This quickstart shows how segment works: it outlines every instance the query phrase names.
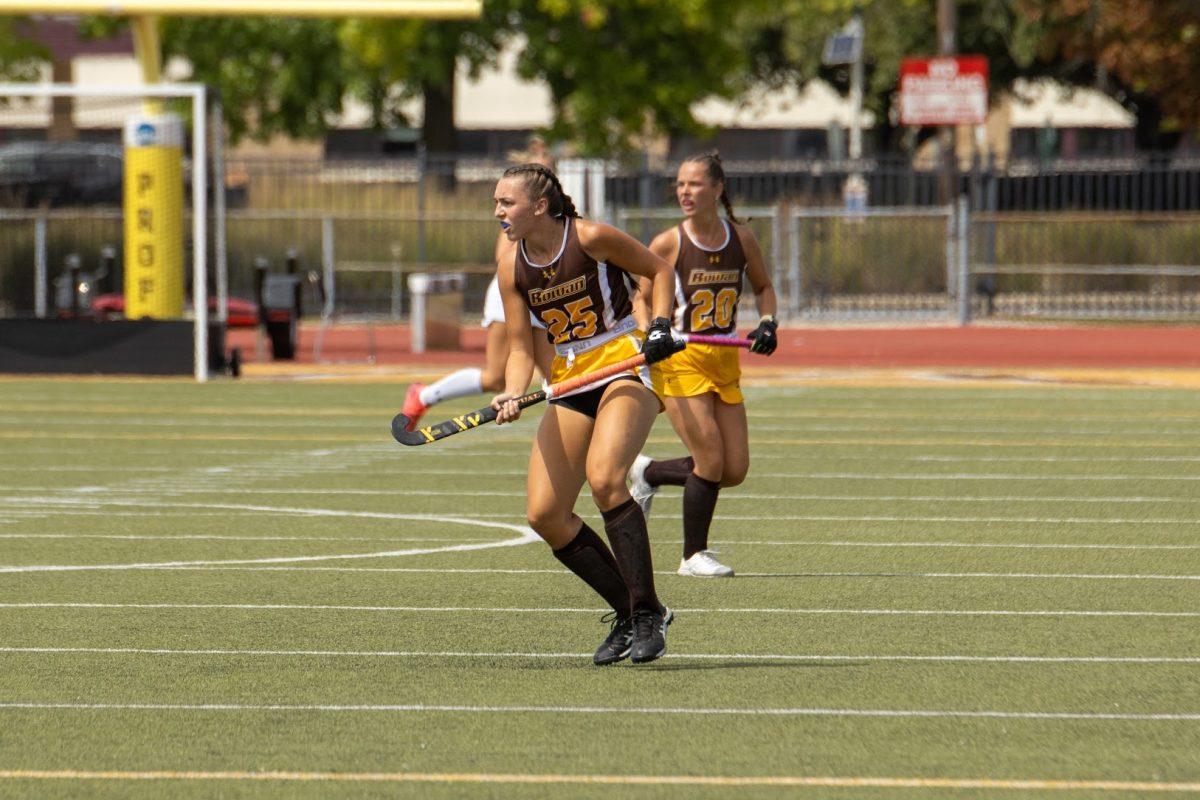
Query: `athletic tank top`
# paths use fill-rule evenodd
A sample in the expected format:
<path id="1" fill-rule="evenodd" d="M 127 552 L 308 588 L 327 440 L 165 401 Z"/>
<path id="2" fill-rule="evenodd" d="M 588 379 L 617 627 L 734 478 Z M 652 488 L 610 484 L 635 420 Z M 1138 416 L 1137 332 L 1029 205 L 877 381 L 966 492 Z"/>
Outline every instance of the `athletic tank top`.
<path id="1" fill-rule="evenodd" d="M 728 221 L 721 220 L 726 232 L 725 242 L 720 248 L 711 250 L 694 242 L 681 223 L 678 228 L 680 246 L 675 265 L 675 295 L 674 326 L 679 332 L 713 335 L 727 335 L 735 332 L 737 324 L 737 310 L 746 263 L 746 258 L 738 236 Z"/>
<path id="2" fill-rule="evenodd" d="M 585 253 L 579 242 L 573 218 L 568 218 L 564 228 L 563 241 L 558 253 L 549 264 L 535 264 L 528 259 L 523 239 L 517 251 L 515 263 L 515 284 L 535 318 L 545 324 L 550 342 L 559 346 L 597 338 L 606 339 L 633 329 L 630 283 L 627 273 L 618 266 L 597 261 Z"/>

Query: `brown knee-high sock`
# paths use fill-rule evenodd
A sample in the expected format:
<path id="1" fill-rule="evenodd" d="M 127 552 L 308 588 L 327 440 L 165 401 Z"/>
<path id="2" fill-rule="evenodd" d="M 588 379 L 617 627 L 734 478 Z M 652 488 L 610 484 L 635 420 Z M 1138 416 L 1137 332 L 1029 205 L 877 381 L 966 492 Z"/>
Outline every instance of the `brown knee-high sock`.
<path id="1" fill-rule="evenodd" d="M 709 531 L 720 488 L 720 481 L 710 481 L 692 473 L 688 477 L 684 485 L 683 504 L 684 558 L 686 559 L 697 552 L 707 549 Z"/>
<path id="2" fill-rule="evenodd" d="M 557 559 L 592 588 L 622 617 L 628 617 L 631 613 L 630 591 L 611 552 L 602 539 L 584 522 L 574 539 L 562 548 L 552 551 Z"/>
<path id="3" fill-rule="evenodd" d="M 645 610 L 658 611 L 661 607 L 655 591 L 651 554 L 645 518 L 638 504 L 632 498 L 614 508 L 602 512 L 606 532 L 618 565 L 629 589 L 634 611 Z"/>
<path id="4" fill-rule="evenodd" d="M 644 475 L 647 483 L 653 487 L 667 485 L 684 486 L 688 477 L 694 469 L 694 458 L 690 457 L 652 461 L 646 468 Z"/>

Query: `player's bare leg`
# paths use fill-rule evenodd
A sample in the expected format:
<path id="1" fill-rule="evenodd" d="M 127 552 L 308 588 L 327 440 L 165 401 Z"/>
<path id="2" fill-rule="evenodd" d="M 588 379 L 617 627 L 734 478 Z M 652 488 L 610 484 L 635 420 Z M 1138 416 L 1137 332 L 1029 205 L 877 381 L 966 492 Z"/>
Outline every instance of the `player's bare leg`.
<path id="1" fill-rule="evenodd" d="M 509 353 L 508 337 L 505 324 L 501 322 L 494 322 L 488 326 L 485 347 L 485 359 L 484 366 L 481 372 L 481 384 L 484 392 L 498 393 L 504 389 L 504 372 Z"/>
<path id="2" fill-rule="evenodd" d="M 603 619 L 611 624 L 609 633 L 594 655 L 594 664 L 605 665 L 618 662 L 629 655 L 634 641 L 629 589 L 611 552 L 597 533 L 573 511 L 585 478 L 586 452 L 594 422 L 584 415 L 552 405 L 547 410 L 539 427 L 529 465 L 527 516 L 531 525 L 550 545 L 556 558 L 585 582 L 605 600 L 614 611 Z"/>

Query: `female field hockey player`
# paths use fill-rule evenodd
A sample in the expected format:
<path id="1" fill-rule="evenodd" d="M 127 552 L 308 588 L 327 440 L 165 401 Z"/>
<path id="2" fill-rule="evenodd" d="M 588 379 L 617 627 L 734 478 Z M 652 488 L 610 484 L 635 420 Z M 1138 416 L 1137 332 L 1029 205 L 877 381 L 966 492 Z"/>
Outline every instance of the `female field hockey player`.
<path id="1" fill-rule="evenodd" d="M 487 329 L 484 368 L 471 367 L 458 370 L 430 384 L 414 383 L 408 386 L 403 405 L 403 412 L 410 420 L 408 430 L 415 430 L 421 418 L 431 406 L 444 401 L 486 392 L 498 393 L 504 386 L 504 372 L 508 354 L 508 338 L 503 307 L 497 279 L 493 278 L 487 290 L 481 327 Z M 543 376 L 549 376 L 549 367 L 553 354 L 552 347 L 544 337 L 535 337 L 535 363 Z M 515 245 L 502 232 L 498 237 L 495 249 L 495 261 L 497 265 L 506 258 L 511 259 Z"/>
<path id="2" fill-rule="evenodd" d="M 544 324 L 556 351 L 549 380 L 556 383 L 644 353 L 646 365 L 615 376 L 603 384 L 552 398 L 537 431 L 529 464 L 527 514 L 530 525 L 549 544 L 558 559 L 599 594 L 613 609 L 611 630 L 593 656 L 598 666 L 629 658 L 639 664 L 662 656 L 672 613 L 657 597 L 645 517 L 626 487 L 626 475 L 663 405 L 654 389 L 659 363 L 681 347 L 670 331 L 671 266 L 624 233 L 608 225 L 581 219 L 553 171 L 535 163 L 507 169 L 495 189 L 495 214 L 509 240 L 516 244 L 511 258 L 501 262 L 498 276 L 510 338 L 505 390 L 492 401 L 500 424 L 516 421 L 522 413 L 515 399 L 528 385 L 534 364 L 534 332 L 529 312 Z M 650 289 L 655 317 L 644 338 L 632 317 L 632 276 L 644 278 Z M 602 516 L 611 549 L 573 510 L 585 479 Z"/>
<path id="3" fill-rule="evenodd" d="M 708 548 L 708 535 L 720 488 L 736 486 L 743 482 L 749 466 L 748 427 L 740 381 L 739 355 L 736 349 L 696 344 L 662 365 L 666 411 L 671 423 L 691 456 L 659 461 L 639 454 L 629 473 L 632 494 L 647 515 L 659 485 L 683 486 L 683 556 L 678 572 L 681 576 L 732 577 L 733 569 L 719 562 Z M 675 190 L 685 220 L 660 234 L 651 242 L 650 250 L 674 266 L 674 330 L 681 332 L 736 337 L 738 307 L 744 275 L 749 281 L 761 319 L 749 338 L 755 340 L 750 351 L 770 356 L 777 347 L 776 296 L 758 243 L 750 228 L 738 222 L 725 190 L 725 176 L 718 154 L 692 156 L 679 166 Z M 718 217 L 717 202 L 723 204 L 727 218 Z"/>

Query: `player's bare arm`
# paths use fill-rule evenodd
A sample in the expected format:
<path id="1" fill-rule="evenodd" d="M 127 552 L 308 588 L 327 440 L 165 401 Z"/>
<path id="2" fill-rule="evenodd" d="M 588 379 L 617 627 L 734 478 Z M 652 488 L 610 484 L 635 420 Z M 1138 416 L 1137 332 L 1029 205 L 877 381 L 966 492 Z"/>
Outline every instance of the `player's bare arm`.
<path id="1" fill-rule="evenodd" d="M 650 251 L 671 265 L 674 265 L 678 257 L 679 245 L 678 229 L 674 227 L 658 234 L 652 241 L 649 247 Z M 635 300 L 634 313 L 640 328 L 645 331 L 653 317 L 651 310 L 651 294 L 652 288 L 650 279 L 638 277 L 638 291 Z"/>
<path id="2" fill-rule="evenodd" d="M 620 266 L 631 274 L 651 281 L 650 301 L 652 318 L 669 317 L 673 298 L 672 268 L 669 262 L 652 252 L 631 236 L 609 225 L 592 221 L 578 220 L 576 224 L 580 243 L 586 253 L 594 259 Z"/>
<path id="3" fill-rule="evenodd" d="M 775 317 L 777 310 L 777 297 L 759 244 L 755 236 L 748 226 L 735 223 L 734 228 L 738 236 L 746 257 L 746 275 L 754 293 L 756 306 L 760 315 Z"/>

